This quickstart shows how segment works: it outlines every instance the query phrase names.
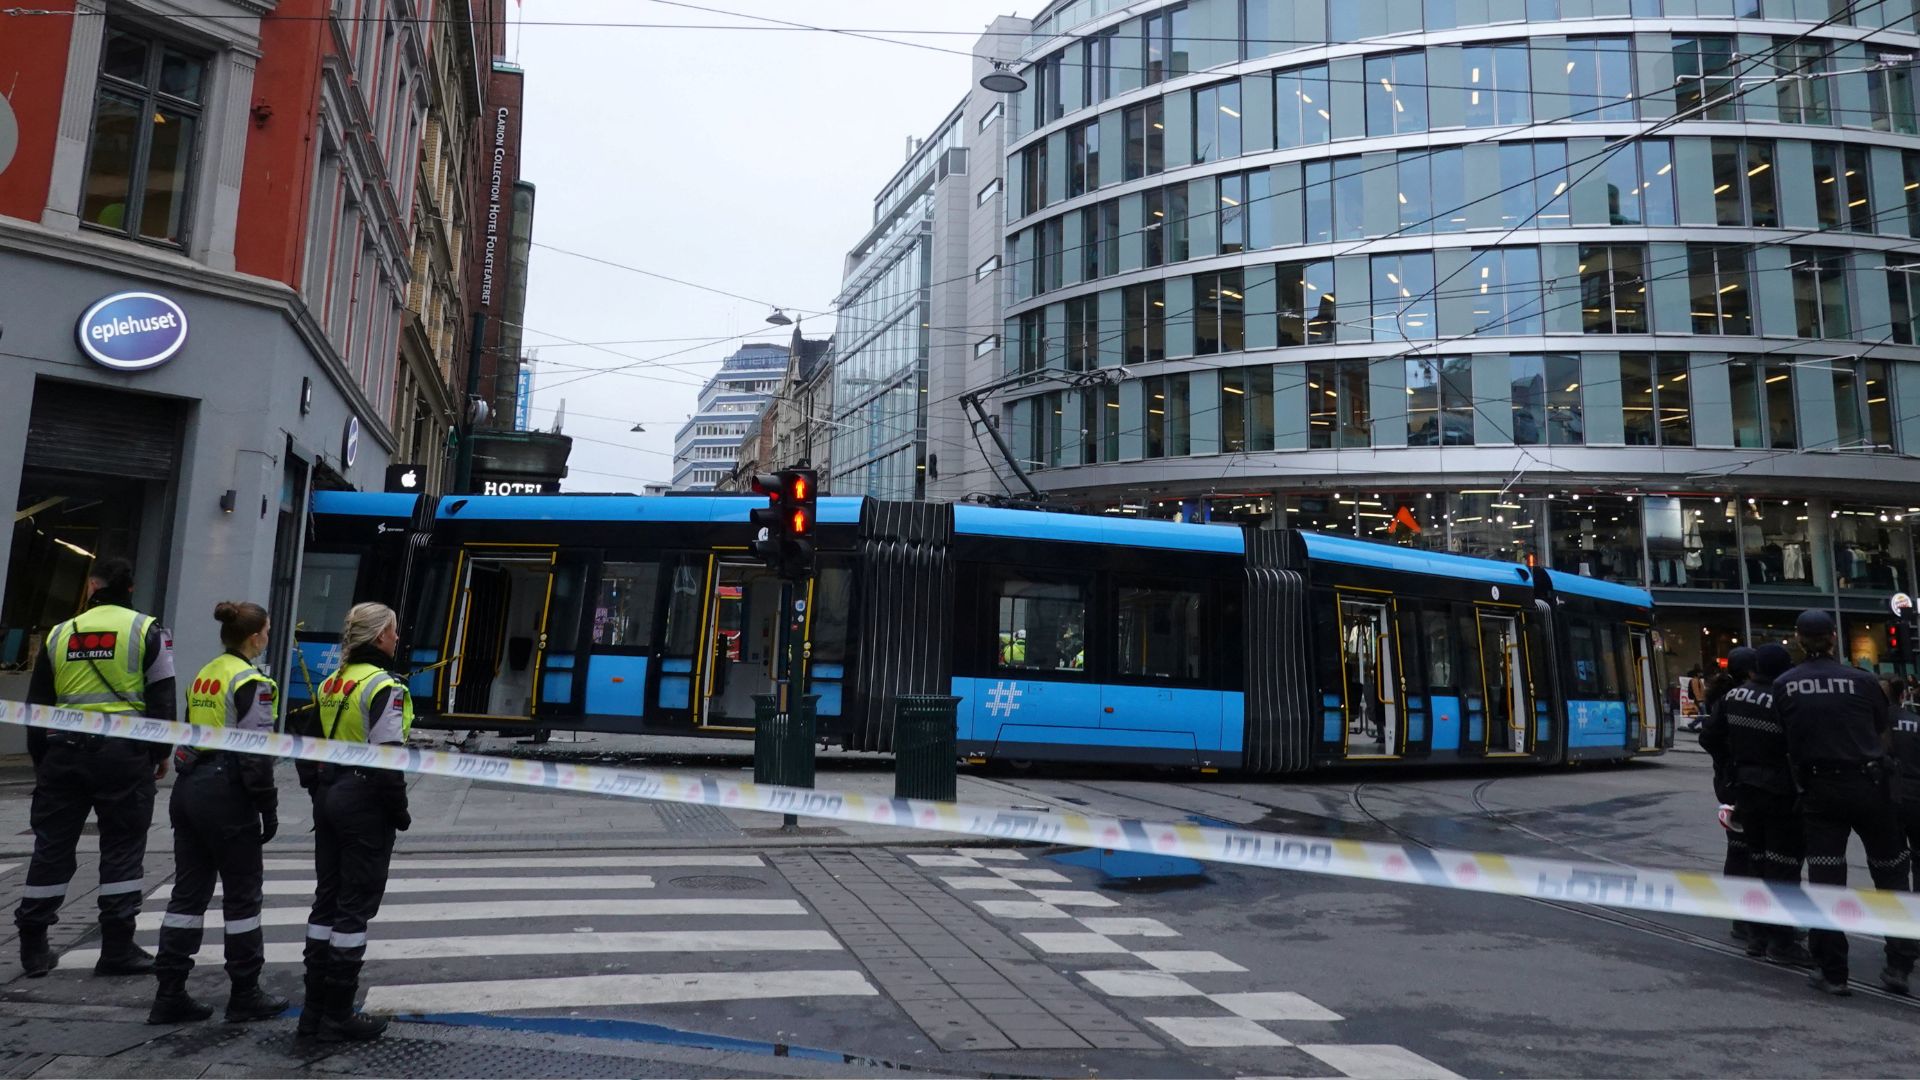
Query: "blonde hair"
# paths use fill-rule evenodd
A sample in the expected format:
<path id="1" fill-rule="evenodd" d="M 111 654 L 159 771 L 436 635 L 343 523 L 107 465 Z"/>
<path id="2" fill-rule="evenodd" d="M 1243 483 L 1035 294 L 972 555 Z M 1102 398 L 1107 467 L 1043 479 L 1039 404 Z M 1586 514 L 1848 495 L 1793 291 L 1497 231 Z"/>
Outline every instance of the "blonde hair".
<path id="1" fill-rule="evenodd" d="M 373 643 L 389 626 L 397 623 L 397 616 L 391 608 L 381 603 L 369 602 L 355 605 L 348 614 L 343 628 L 340 649 L 343 658 L 361 646 Z"/>

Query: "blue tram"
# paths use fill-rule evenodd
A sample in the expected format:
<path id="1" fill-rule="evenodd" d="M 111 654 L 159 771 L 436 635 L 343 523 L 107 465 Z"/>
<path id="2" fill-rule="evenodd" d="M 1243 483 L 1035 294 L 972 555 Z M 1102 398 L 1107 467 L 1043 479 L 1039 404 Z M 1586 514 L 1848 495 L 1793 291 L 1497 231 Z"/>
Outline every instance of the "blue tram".
<path id="1" fill-rule="evenodd" d="M 1540 569 L 1312 534 L 957 505 L 821 499 L 817 573 L 805 598 L 808 677 L 822 736 L 853 750 L 890 750 L 896 696 L 948 692 L 959 698 L 958 747 L 972 761 L 1103 761 L 1278 773 L 1356 762 L 1623 760 L 1672 746 L 1672 720 L 1660 706 L 1660 656 L 1646 591 Z M 379 598 L 400 610 L 420 726 L 532 733 L 565 730 L 736 736 L 752 733 L 754 695 L 770 692 L 782 635 L 780 582 L 748 555 L 747 513 L 759 501 L 741 496 L 416 496 L 317 492 L 302 573 L 291 696 L 297 704 L 334 659 L 335 629 L 352 601 Z"/>

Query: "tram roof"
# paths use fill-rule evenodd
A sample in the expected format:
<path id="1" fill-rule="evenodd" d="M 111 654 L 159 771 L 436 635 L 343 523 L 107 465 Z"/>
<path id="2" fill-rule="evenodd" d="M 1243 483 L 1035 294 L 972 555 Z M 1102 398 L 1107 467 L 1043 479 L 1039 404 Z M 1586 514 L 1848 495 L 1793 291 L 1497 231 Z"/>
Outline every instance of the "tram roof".
<path id="1" fill-rule="evenodd" d="M 1549 586 L 1557 592 L 1645 608 L 1654 607 L 1654 600 L 1649 590 L 1566 572 L 1555 572 L 1542 569 L 1540 573 L 1544 576 Z"/>
<path id="2" fill-rule="evenodd" d="M 1441 577 L 1479 581 L 1499 585 L 1532 587 L 1531 573 L 1527 566 L 1441 552 L 1428 551 L 1327 534 L 1301 532 L 1310 559 Z"/>
<path id="3" fill-rule="evenodd" d="M 1240 528 L 1116 517 L 1058 513 L 958 504 L 954 508 L 954 530 L 960 534 L 1089 543 L 1232 554 L 1241 554 L 1245 548 Z"/>
<path id="4" fill-rule="evenodd" d="M 435 513 L 438 520 L 640 522 L 746 522 L 751 509 L 766 504 L 762 497 L 743 495 L 681 496 L 668 497 L 624 495 L 558 495 L 451 495 L 442 497 Z M 323 491 L 314 493 L 313 510 L 323 514 L 404 519 L 411 517 L 419 496 L 411 494 Z M 862 500 L 854 497 L 828 497 L 818 500 L 818 520 L 824 524 L 849 524 L 858 522 Z"/>

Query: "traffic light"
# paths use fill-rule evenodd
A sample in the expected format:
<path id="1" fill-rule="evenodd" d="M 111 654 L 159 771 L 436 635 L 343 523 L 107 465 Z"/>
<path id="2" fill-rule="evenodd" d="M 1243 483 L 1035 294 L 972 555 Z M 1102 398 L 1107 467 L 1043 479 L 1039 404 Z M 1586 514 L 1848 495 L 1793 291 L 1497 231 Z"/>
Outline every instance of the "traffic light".
<path id="1" fill-rule="evenodd" d="M 1886 646 L 1889 656 L 1896 658 L 1904 658 L 1904 620 L 1897 618 L 1888 622 L 1886 626 Z"/>
<path id="2" fill-rule="evenodd" d="M 752 490 L 767 499 L 767 505 L 750 510 L 749 519 L 753 537 L 750 547 L 754 556 L 770 569 L 780 570 L 782 561 L 782 538 L 786 519 L 783 506 L 783 489 L 780 477 L 772 474 L 760 474 L 753 477 Z"/>
<path id="3" fill-rule="evenodd" d="M 812 574 L 817 501 L 817 477 L 812 469 L 790 468 L 774 474 L 761 474 L 754 477 L 752 490 L 768 499 L 768 505 L 750 510 L 749 520 L 753 533 L 751 551 L 763 564 L 790 579 L 804 578 Z"/>

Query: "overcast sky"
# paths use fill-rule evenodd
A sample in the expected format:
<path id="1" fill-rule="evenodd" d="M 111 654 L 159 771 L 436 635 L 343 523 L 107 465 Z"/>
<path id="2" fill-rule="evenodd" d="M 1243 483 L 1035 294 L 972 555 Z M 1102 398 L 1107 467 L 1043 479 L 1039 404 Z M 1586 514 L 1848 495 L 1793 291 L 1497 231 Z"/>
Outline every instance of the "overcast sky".
<path id="1" fill-rule="evenodd" d="M 739 343 L 732 335 L 785 343 L 791 331 L 766 326 L 767 304 L 823 312 L 839 288 L 844 255 L 871 224 L 873 197 L 905 160 L 906 139 L 927 136 L 967 90 L 971 63 L 964 57 L 826 33 L 537 25 L 542 21 L 755 25 L 650 0 L 525 0 L 508 46 L 526 72 L 522 176 L 538 188 L 533 248 L 524 344 L 537 352 L 532 426 L 547 430 L 563 398 L 573 447 L 566 490 L 639 490 L 643 481 L 670 481 L 672 434 L 694 408 L 698 386 Z M 1040 0 L 710 0 L 711 7 L 832 27 L 966 32 L 902 38 L 966 51 L 995 14 L 1032 13 Z M 554 247 L 752 297 L 734 300 L 553 251 Z M 832 333 L 831 315 L 802 320 L 809 338 Z M 626 365 L 631 373 L 584 374 Z"/>

